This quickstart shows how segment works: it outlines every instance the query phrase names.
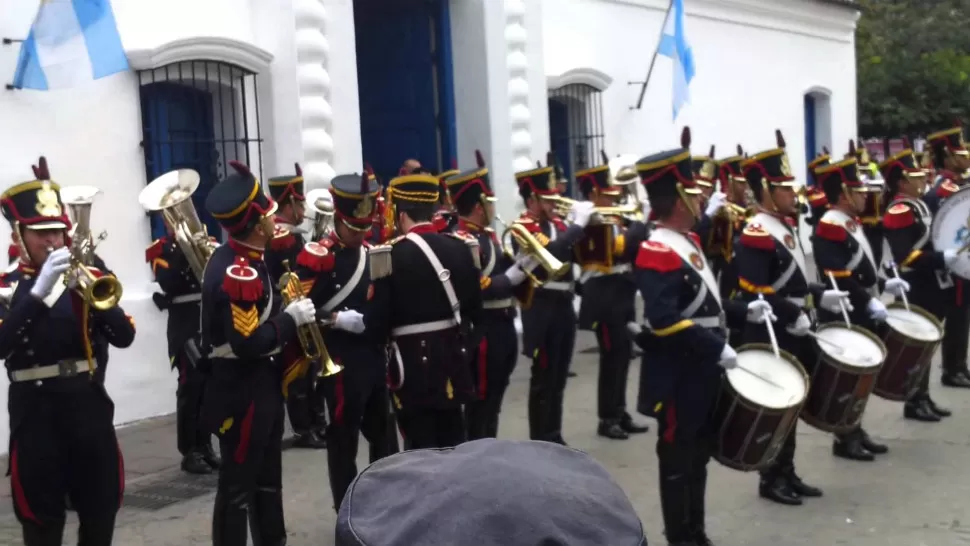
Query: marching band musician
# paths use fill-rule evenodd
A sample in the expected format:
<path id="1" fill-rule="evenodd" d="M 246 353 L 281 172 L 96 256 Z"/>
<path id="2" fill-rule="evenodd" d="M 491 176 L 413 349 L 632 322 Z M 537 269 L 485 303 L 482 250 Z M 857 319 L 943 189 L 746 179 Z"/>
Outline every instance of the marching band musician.
<path id="1" fill-rule="evenodd" d="M 970 337 L 970 283 L 964 279 L 954 275 L 954 299 L 949 307 L 944 324 L 944 336 L 941 346 L 943 374 L 941 380 L 944 386 L 962 388 L 970 388 L 970 373 L 967 360 Z M 936 175 L 929 201 L 941 201 L 945 198 L 939 193 L 947 194 L 953 191 L 952 186 L 963 187 L 966 183 L 963 173 L 970 169 L 970 157 L 964 143 L 962 126 L 957 126 L 928 135 L 927 141 Z"/>
<path id="2" fill-rule="evenodd" d="M 857 159 L 859 177 L 862 182 L 865 193 L 865 205 L 859 216 L 863 231 L 870 244 L 877 265 L 883 263 L 884 232 L 881 223 L 885 210 L 884 181 L 879 178 L 879 172 L 876 164 L 871 161 L 867 149 L 860 141 L 856 142 L 849 140 L 849 153 L 844 157 Z"/>
<path id="3" fill-rule="evenodd" d="M 208 474 L 219 468 L 221 461 L 212 450 L 211 434 L 200 426 L 200 419 L 205 382 L 210 371 L 209 364 L 199 351 L 201 285 L 184 254 L 172 236 L 172 226 L 165 220 L 168 235 L 155 240 L 146 250 L 146 261 L 152 269 L 153 274 L 163 293 L 153 295 L 153 299 L 159 310 L 168 310 L 167 327 L 168 352 L 172 368 L 178 369 L 178 385 L 176 393 L 176 424 L 178 449 L 182 456 L 181 467 L 183 471 L 194 474 Z"/>
<path id="4" fill-rule="evenodd" d="M 912 286 L 908 301 L 928 311 L 941 321 L 945 318 L 948 307 L 953 300 L 953 281 L 947 269 L 958 257 L 956 249 L 948 249 L 942 252 L 935 249 L 929 235 L 934 212 L 924 199 L 926 175 L 917 163 L 911 149 L 907 149 L 890 157 L 879 166 L 887 185 L 890 204 L 882 222 L 893 262 L 898 264 L 899 275 Z M 939 406 L 931 399 L 929 391 L 930 372 L 926 372 L 922 377 L 917 394 L 906 402 L 903 417 L 919 421 L 934 422 L 951 415 L 950 411 Z M 946 198 L 959 188 L 950 183 L 945 183 L 936 188 L 933 203 Z"/>
<path id="5" fill-rule="evenodd" d="M 437 175 L 440 183 L 440 192 L 439 207 L 433 219 L 433 222 L 439 230 L 440 233 L 454 231 L 459 222 L 459 215 L 456 210 L 446 183 L 447 179 L 461 173 L 454 164 L 451 169 L 442 172 Z"/>
<path id="6" fill-rule="evenodd" d="M 715 186 L 719 168 L 717 161 L 713 159 L 715 152 L 715 148 L 712 144 L 709 156 L 702 156 L 692 157 L 691 166 L 695 182 L 700 191 L 699 201 L 703 214 L 694 227 L 693 231 L 700 237 L 701 241 L 711 241 L 717 228 L 715 219 L 725 205 L 726 197 L 724 193 L 717 191 Z M 705 255 L 712 264 L 716 278 L 720 271 L 719 267 L 721 263 L 713 260 L 718 251 L 710 248 L 705 248 Z"/>
<path id="7" fill-rule="evenodd" d="M 372 226 L 379 185 L 365 173 L 339 175 L 331 181 L 330 192 L 333 198 L 335 219 L 334 230 L 322 240 L 307 244 L 298 256 L 296 270 L 310 299 L 321 312 L 334 314 L 334 327 L 322 330 L 330 359 L 343 366 L 343 371 L 335 375 L 319 378 L 317 388 L 322 391 L 330 411 L 330 423 L 326 430 L 329 477 L 335 508 L 339 509 L 346 490 L 357 474 L 356 461 L 360 434 L 369 442 L 369 459 L 371 463 L 398 450 L 396 435 L 389 417 L 389 399 L 386 381 L 386 353 L 384 345 L 362 335 L 360 316 L 373 292 L 368 266 L 368 246 L 364 240 Z"/>
<path id="8" fill-rule="evenodd" d="M 462 404 L 474 401 L 475 389 L 470 369 L 473 349 L 478 346 L 482 314 L 478 244 L 473 238 L 437 232 L 431 221 L 437 206 L 440 187 L 437 177 L 425 174 L 411 174 L 393 178 L 387 187 L 386 203 L 400 236 L 370 249 L 370 274 L 374 285 L 373 296 L 364 315 L 366 330 L 373 339 L 391 341 L 391 360 L 388 372 L 394 406 L 406 449 L 455 446 L 465 440 Z"/>
<path id="9" fill-rule="evenodd" d="M 831 284 L 830 275 L 836 277 L 838 288 L 849 292 L 850 303 L 847 307 L 852 324 L 875 332 L 876 322 L 885 320 L 888 315 L 887 308 L 879 298 L 881 280 L 878 275 L 879 270 L 868 240 L 855 218 L 865 208 L 867 191 L 858 175 L 856 158 L 852 157 L 815 169 L 816 183 L 823 189 L 830 207 L 816 225 L 812 238 L 813 254 L 823 282 Z M 837 435 L 833 445 L 833 454 L 838 457 L 860 461 L 874 461 L 874 455 L 888 453 L 888 446 L 874 442 L 860 425 L 853 431 Z M 900 279 L 893 278 L 885 281 L 885 289 L 896 296 L 908 289 L 908 283 Z M 824 323 L 843 319 L 838 314 L 819 309 L 819 321 Z"/>
<path id="10" fill-rule="evenodd" d="M 737 155 L 717 161 L 717 179 L 720 183 L 721 191 L 724 195 L 724 206 L 712 213 L 711 225 L 707 239 L 707 255 L 712 268 L 719 280 L 721 298 L 730 298 L 737 287 L 737 275 L 733 262 L 734 243 L 744 225 L 748 207 L 747 185 L 741 173 L 741 163 L 745 157 L 742 147 L 738 144 Z"/>
<path id="11" fill-rule="evenodd" d="M 476 150 L 477 165 L 475 169 L 450 176 L 446 179 L 447 189 L 459 217 L 457 228 L 462 234 L 474 237 L 478 241 L 481 270 L 480 284 L 484 311 L 482 317 L 482 338 L 478 347 L 473 350 L 471 365 L 476 384 L 476 398 L 464 406 L 468 440 L 497 437 L 502 402 L 518 357 L 518 340 L 514 322 L 516 315 L 516 296 L 527 302 L 531 294 L 531 283 L 524 282 L 527 277 L 524 269 L 503 252 L 494 231 L 489 227 L 494 216 L 495 197 L 490 185 L 489 173 L 481 153 Z M 525 258 L 523 262 L 527 270 L 536 265 L 531 258 Z"/>
<path id="12" fill-rule="evenodd" d="M 637 170 L 646 189 L 655 221 L 648 239 L 639 246 L 634 272 L 643 299 L 646 327 L 638 336 L 638 342 L 644 349 L 637 411 L 657 419 L 659 427 L 657 445 L 661 504 L 667 541 L 672 545 L 693 546 L 712 546 L 705 529 L 705 498 L 708 464 L 716 441 L 710 421 L 710 414 L 721 384 L 722 368 L 729 369 L 737 366 L 737 354 L 726 341 L 726 324 L 769 315 L 772 307 L 763 300 L 746 304 L 736 300 L 721 300 L 715 279 L 704 256 L 700 239 L 690 229 L 698 222 L 700 190 L 694 182 L 691 166 L 689 129 L 685 128 L 681 140 L 683 147 L 642 158 L 637 163 Z"/>
<path id="13" fill-rule="evenodd" d="M 777 148 L 757 154 L 743 162 L 743 171 L 758 206 L 757 213 L 749 219 L 740 236 L 736 259 L 739 277 L 739 287 L 744 300 L 753 301 L 762 297 L 771 304 L 780 327 L 775 329 L 778 346 L 793 355 L 810 373 L 816 359 L 813 342 L 807 335 L 812 329 L 811 313 L 815 302 L 832 312 L 840 312 L 839 299 L 846 300 L 849 293 L 825 289 L 808 270 L 804 251 L 794 225 L 799 205 L 795 189 L 796 183 L 791 171 L 780 130 L 776 135 L 779 143 Z M 794 462 L 796 426 L 794 423 L 781 449 L 769 467 L 761 472 L 759 496 L 785 505 L 802 505 L 802 497 L 821 497 L 822 491 L 803 482 L 795 471 Z M 767 329 L 749 325 L 744 331 L 743 343 L 772 343 Z"/>
<path id="14" fill-rule="evenodd" d="M 575 247 L 575 254 L 583 272 L 583 293 L 579 313 L 579 329 L 595 331 L 599 352 L 599 370 L 597 394 L 599 423 L 596 434 L 613 439 L 627 439 L 631 433 L 645 433 L 649 428 L 635 423 L 626 409 L 626 391 L 630 360 L 632 356 L 632 341 L 627 330 L 627 324 L 635 319 L 635 302 L 636 286 L 631 275 L 633 258 L 639 245 L 646 237 L 646 226 L 641 222 L 631 222 L 626 227 L 619 216 L 601 216 L 598 222 L 587 225 L 584 229 L 585 237 Z M 575 173 L 579 189 L 583 198 L 597 207 L 615 207 L 623 192 L 614 182 L 610 174 L 609 160 L 605 152 L 601 156 L 604 164 Z"/>
<path id="15" fill-rule="evenodd" d="M 275 285 L 285 272 L 284 261 L 292 268 L 296 268 L 296 258 L 306 242 L 301 224 L 305 217 L 305 202 L 304 181 L 300 164 L 295 164 L 296 174 L 271 178 L 268 182 L 270 197 L 279 205 L 275 217 L 275 232 L 267 247 L 263 258 L 270 273 L 271 280 Z M 294 433 L 293 447 L 319 449 L 326 447 L 325 432 L 327 425 L 322 399 L 315 395 L 315 379 L 319 371 L 319 362 L 312 362 L 300 368 L 299 376 L 288 378 L 286 404 L 288 417 Z"/>
<path id="16" fill-rule="evenodd" d="M 558 279 L 551 279 L 534 289 L 531 303 L 522 306 L 522 354 L 532 359 L 528 408 L 530 439 L 549 441 L 566 445 L 562 435 L 562 423 L 564 392 L 575 342 L 576 314 L 574 307 L 574 277 L 571 269 Z M 583 228 L 588 224 L 592 214 L 593 204 L 589 202 L 576 202 L 572 207 L 572 226 L 568 224 L 556 214 L 555 196 L 560 195 L 554 174 L 554 159 L 551 152 L 547 158 L 547 166 L 514 173 L 526 209 L 515 222 L 526 228 L 553 257 L 565 263 L 572 263 L 574 245 L 584 237 Z M 537 269 L 532 272 L 540 275 L 546 272 Z"/>
<path id="17" fill-rule="evenodd" d="M 283 432 L 283 371 L 279 356 L 283 344 L 296 341 L 297 327 L 315 321 L 315 308 L 309 298 L 297 299 L 281 310 L 281 296 L 264 260 L 264 251 L 275 233 L 274 215 L 278 205 L 263 192 L 259 181 L 244 164 L 230 160 L 231 174 L 213 187 L 206 199 L 206 209 L 229 233 L 229 242 L 215 250 L 205 268 L 201 309 L 203 354 L 208 354 L 211 361 L 212 374 L 207 384 L 203 405 L 203 424 L 220 438 L 220 452 L 227 455 L 222 462 L 213 516 L 213 543 L 217 546 L 246 545 L 250 521 L 255 544 L 284 545 L 286 540 L 282 498 L 281 443 Z"/>
<path id="18" fill-rule="evenodd" d="M 52 181 L 44 157 L 34 169 L 35 180 L 13 185 L 0 196 L 3 215 L 11 225 L 13 242 L 20 247 L 20 263 L 16 270 L 0 274 L 0 285 L 12 294 L 0 309 L 0 355 L 4 357 L 9 379 L 10 452 L 9 467 L 15 514 L 21 525 L 25 546 L 59 546 L 62 542 L 65 519 L 65 501 L 69 501 L 79 516 L 79 543 L 92 546 L 111 545 L 116 515 L 124 492 L 123 462 L 113 423 L 114 404 L 94 371 L 107 363 L 108 344 L 122 349 L 131 345 L 135 335 L 134 324 L 119 306 L 97 311 L 76 289 L 76 281 L 63 282 L 75 277 L 67 233 L 71 225 L 60 196 L 60 187 Z M 95 277 L 110 275 L 93 266 L 90 270 Z"/>
<path id="19" fill-rule="evenodd" d="M 828 207 L 828 202 L 822 189 L 817 183 L 815 175 L 815 170 L 820 167 L 830 164 L 831 157 L 827 148 L 823 147 L 823 153 L 819 154 L 812 160 L 807 165 L 809 175 L 806 184 L 806 198 L 809 209 L 809 216 L 805 219 L 807 224 L 815 226 L 824 214 Z"/>

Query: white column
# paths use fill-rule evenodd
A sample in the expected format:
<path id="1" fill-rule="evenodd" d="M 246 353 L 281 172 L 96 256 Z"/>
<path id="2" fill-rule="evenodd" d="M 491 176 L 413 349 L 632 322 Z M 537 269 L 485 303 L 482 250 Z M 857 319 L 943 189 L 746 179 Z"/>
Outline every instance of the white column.
<path id="1" fill-rule="evenodd" d="M 297 58 L 297 77 L 299 89 L 299 106 L 304 156 L 303 170 L 306 190 L 328 186 L 335 173 L 333 165 L 333 113 L 331 103 L 331 79 L 328 71 L 330 50 L 326 35 L 327 15 L 323 0 L 294 0 Z"/>
<path id="2" fill-rule="evenodd" d="M 525 23 L 527 7 L 524 0 L 505 0 L 505 10 L 506 20 L 505 33 L 508 73 L 509 117 L 511 124 L 511 138 L 513 167 L 515 171 L 523 171 L 535 166 L 532 146 L 529 80 L 529 66 L 526 47 L 528 36 Z"/>

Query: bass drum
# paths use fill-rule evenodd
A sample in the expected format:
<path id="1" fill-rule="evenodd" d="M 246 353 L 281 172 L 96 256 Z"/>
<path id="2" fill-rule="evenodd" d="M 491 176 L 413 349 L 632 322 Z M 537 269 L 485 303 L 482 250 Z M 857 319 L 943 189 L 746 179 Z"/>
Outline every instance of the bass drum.
<path id="1" fill-rule="evenodd" d="M 935 249 L 942 252 L 951 249 L 963 250 L 970 246 L 970 187 L 966 187 L 956 192 L 945 200 L 934 216 L 931 232 L 932 243 Z M 970 279 L 970 260 L 960 260 L 954 262 L 949 268 L 952 273 L 964 279 Z"/>
<path id="2" fill-rule="evenodd" d="M 737 470 L 748 471 L 762 469 L 773 461 L 797 419 L 800 408 L 808 392 L 808 376 L 795 357 L 782 350 L 776 357 L 770 346 L 762 344 L 749 344 L 738 348 L 737 367 L 726 372 L 714 411 L 714 419 L 717 441 L 714 458 L 724 465 Z"/>

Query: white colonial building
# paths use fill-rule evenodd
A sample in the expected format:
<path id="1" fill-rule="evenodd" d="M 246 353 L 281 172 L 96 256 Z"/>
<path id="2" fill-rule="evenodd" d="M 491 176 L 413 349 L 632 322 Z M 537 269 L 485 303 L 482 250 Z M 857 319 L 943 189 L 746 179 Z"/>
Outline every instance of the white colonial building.
<path id="1" fill-rule="evenodd" d="M 705 154 L 713 143 L 723 158 L 740 143 L 750 152 L 774 147 L 774 129 L 783 129 L 794 170 L 804 172 L 805 159 L 825 145 L 839 152 L 856 133 L 856 111 L 854 31 L 859 13 L 850 0 L 685 0 L 687 33 L 697 66 L 690 102 L 674 123 L 671 118 L 671 60 L 658 58 L 641 110 L 633 109 L 657 43 L 669 0 L 112 0 L 112 4 L 132 71 L 62 91 L 0 90 L 0 186 L 31 179 L 30 165 L 42 154 L 48 158 L 53 178 L 63 185 L 95 185 L 104 191 L 95 205 L 95 228 L 109 233 L 99 252 L 125 285 L 124 308 L 136 318 L 139 337 L 128 351 L 113 350 L 107 384 L 116 404 L 119 424 L 174 411 L 175 380 L 166 357 L 164 316 L 150 302 L 155 287 L 142 252 L 152 240 L 152 223 L 137 203 L 138 192 L 154 177 L 175 167 L 195 168 L 204 178 L 196 203 L 224 172 L 227 159 L 246 160 L 262 178 L 292 172 L 294 162 L 301 162 L 309 187 L 325 186 L 334 173 L 360 171 L 365 160 L 386 180 L 410 156 L 435 169 L 473 166 L 475 149 L 483 150 L 506 219 L 518 209 L 513 172 L 531 166 L 553 148 L 569 171 L 596 163 L 599 153 L 643 155 L 677 146 L 682 125 L 692 126 L 695 150 Z M 0 83 L 12 82 L 19 50 L 36 12 L 38 0 L 0 0 L 0 37 L 14 40 L 0 47 Z M 0 419 L 0 445 L 5 446 L 7 421 Z M 0 241 L 10 241 L 6 225 Z"/>

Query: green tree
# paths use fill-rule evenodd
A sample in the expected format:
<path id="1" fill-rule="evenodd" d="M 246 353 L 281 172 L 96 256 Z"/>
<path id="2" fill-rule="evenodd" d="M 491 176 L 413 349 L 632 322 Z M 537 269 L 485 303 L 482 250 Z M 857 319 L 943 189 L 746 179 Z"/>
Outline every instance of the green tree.
<path id="1" fill-rule="evenodd" d="M 860 137 L 888 137 L 923 134 L 951 126 L 955 119 L 970 120 L 970 35 L 965 28 L 966 14 L 970 13 L 970 0 L 860 0 L 862 12 L 856 37 Z"/>

